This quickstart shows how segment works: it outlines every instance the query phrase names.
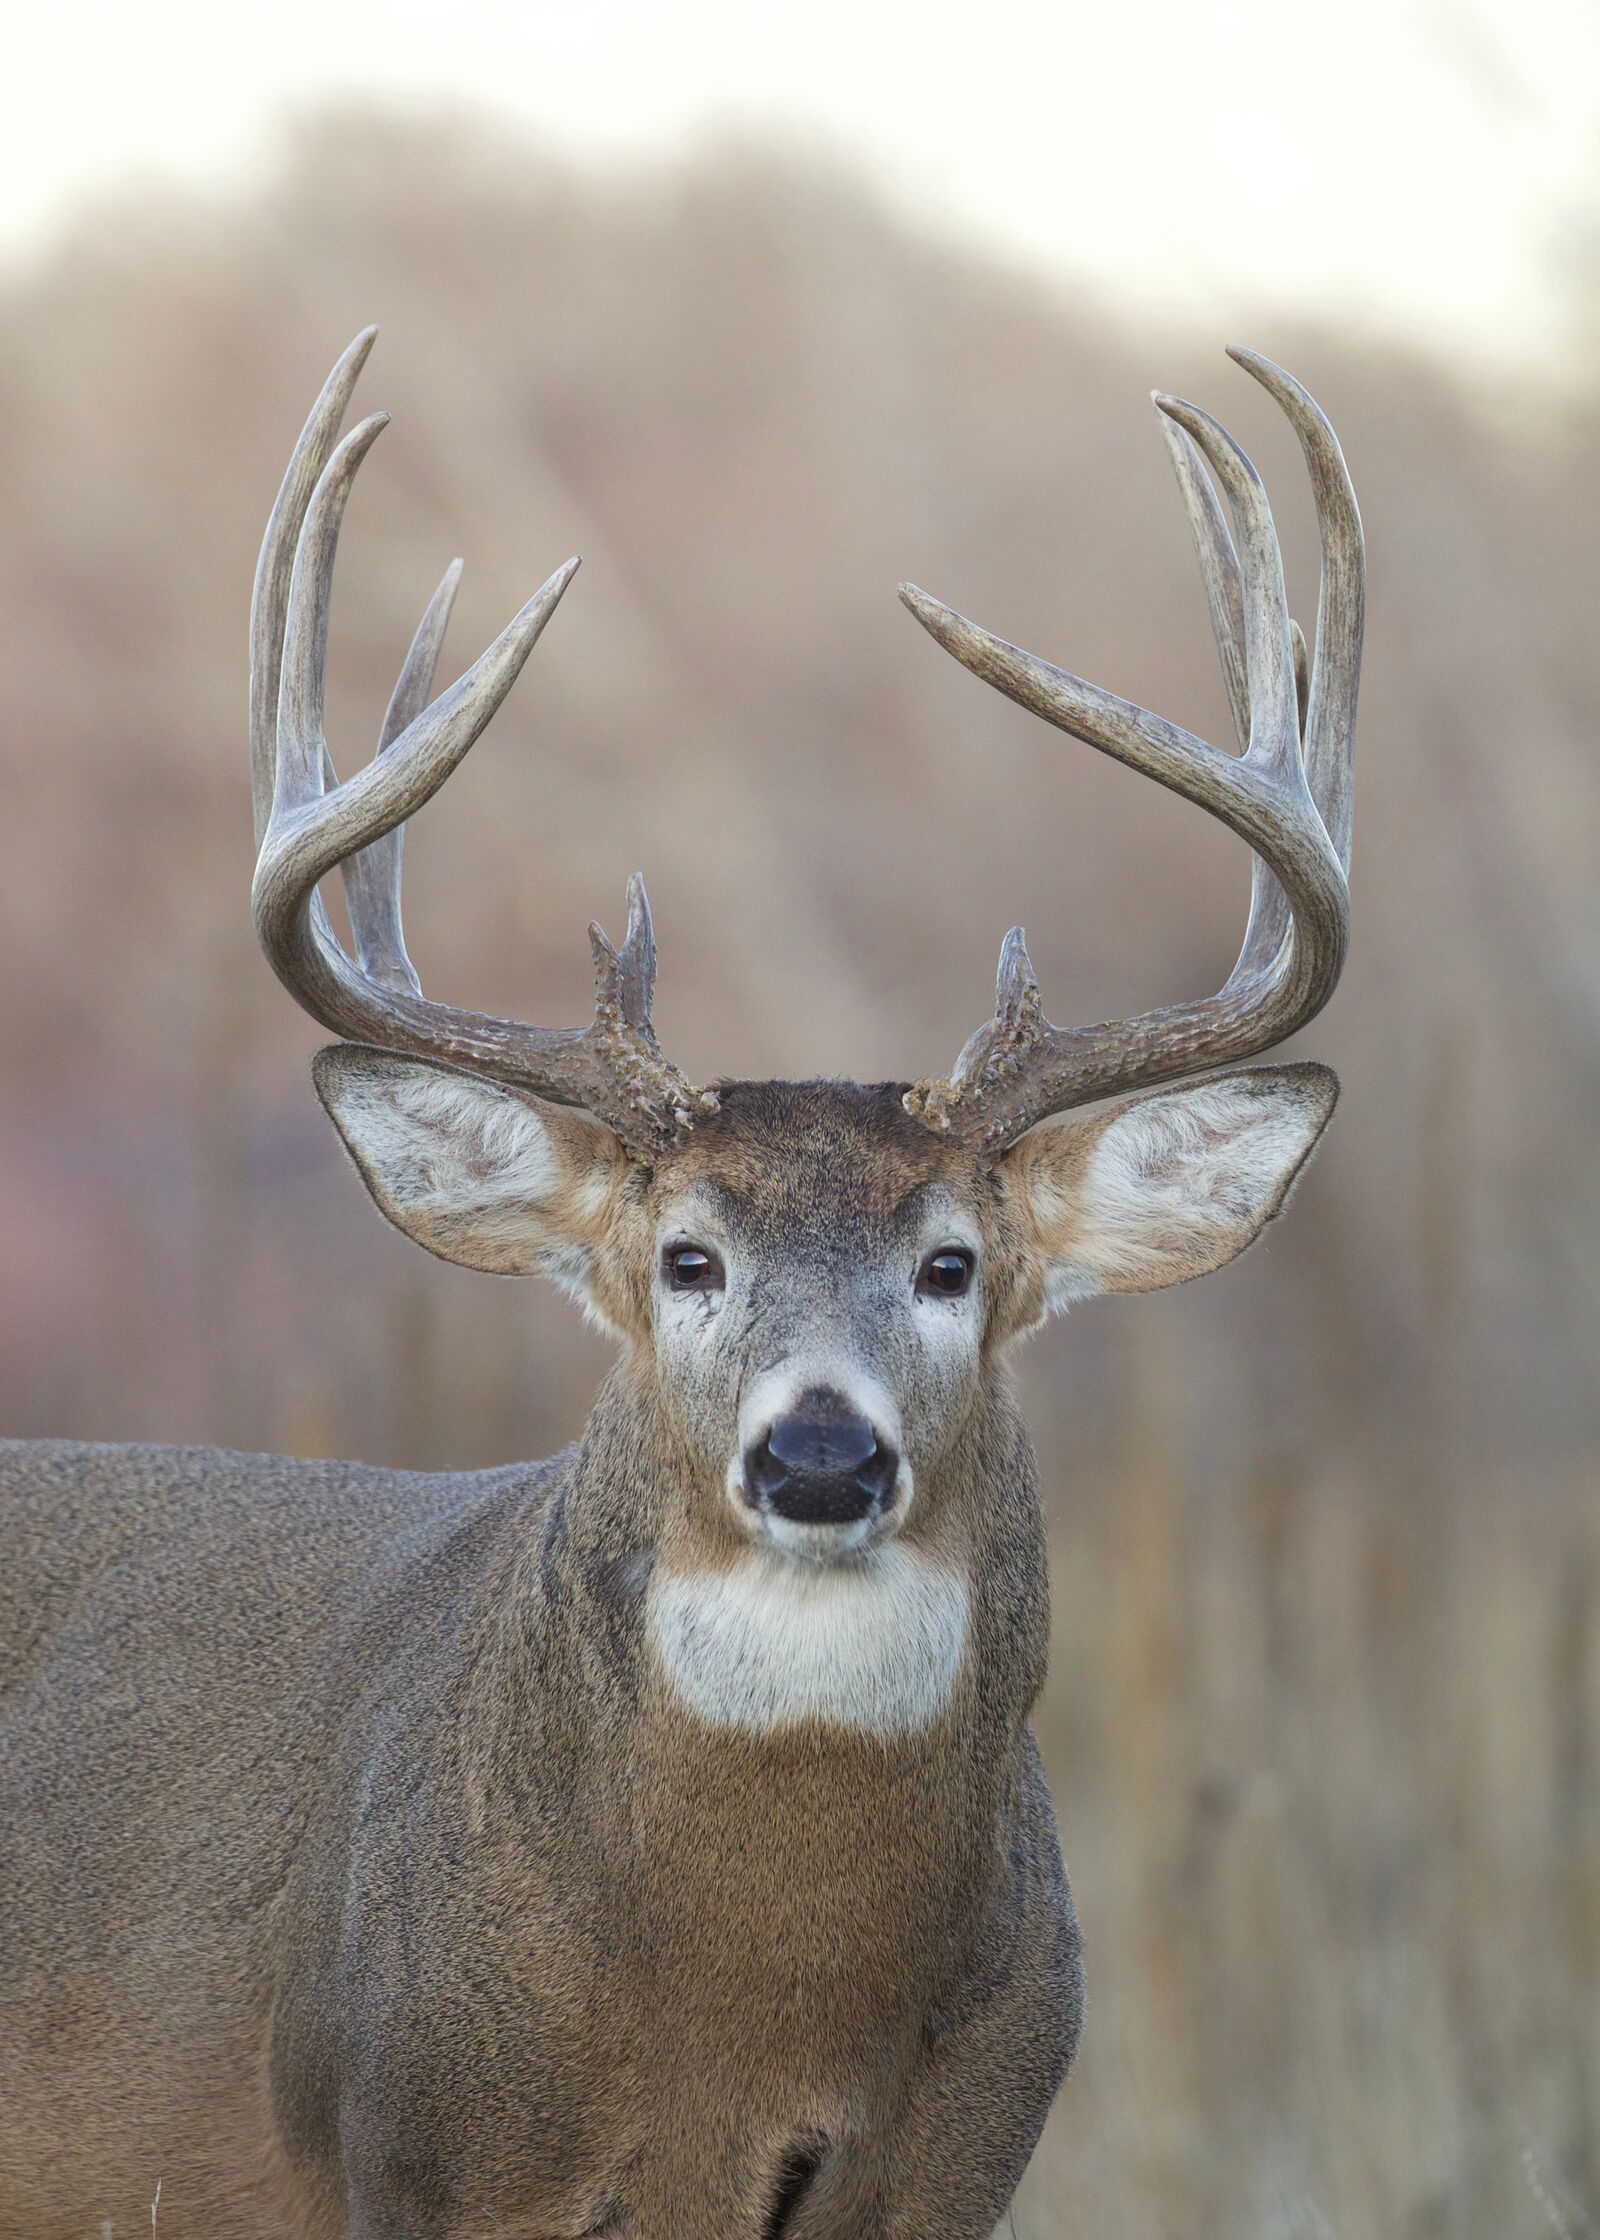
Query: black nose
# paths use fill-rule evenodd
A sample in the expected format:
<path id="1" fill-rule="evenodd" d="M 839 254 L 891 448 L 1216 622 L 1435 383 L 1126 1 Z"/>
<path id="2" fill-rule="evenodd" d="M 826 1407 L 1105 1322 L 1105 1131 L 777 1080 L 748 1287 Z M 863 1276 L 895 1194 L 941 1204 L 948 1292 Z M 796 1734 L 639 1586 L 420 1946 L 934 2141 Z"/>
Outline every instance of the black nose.
<path id="1" fill-rule="evenodd" d="M 881 1444 L 871 1424 L 836 1393 L 823 1388 L 801 1394 L 793 1411 L 776 1419 L 763 1439 L 745 1452 L 744 1479 L 746 1498 L 757 1508 L 795 1523 L 837 1525 L 859 1522 L 891 1499 L 899 1462 L 894 1447 Z"/>

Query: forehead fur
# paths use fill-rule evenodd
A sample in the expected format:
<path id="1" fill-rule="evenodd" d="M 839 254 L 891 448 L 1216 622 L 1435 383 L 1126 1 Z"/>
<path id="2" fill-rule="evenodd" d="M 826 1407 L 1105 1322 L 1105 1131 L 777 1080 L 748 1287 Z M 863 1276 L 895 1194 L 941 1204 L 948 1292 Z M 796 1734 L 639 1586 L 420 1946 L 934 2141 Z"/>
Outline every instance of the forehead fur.
<path id="1" fill-rule="evenodd" d="M 661 1168 L 661 1183 L 675 1190 L 703 1181 L 736 1199 L 744 1210 L 773 1221 L 804 1219 L 873 1224 L 886 1220 L 911 1191 L 931 1182 L 959 1191 L 977 1178 L 971 1152 L 936 1136 L 903 1109 L 904 1083 L 802 1082 L 736 1082 L 719 1086 L 720 1110 L 705 1120 Z"/>

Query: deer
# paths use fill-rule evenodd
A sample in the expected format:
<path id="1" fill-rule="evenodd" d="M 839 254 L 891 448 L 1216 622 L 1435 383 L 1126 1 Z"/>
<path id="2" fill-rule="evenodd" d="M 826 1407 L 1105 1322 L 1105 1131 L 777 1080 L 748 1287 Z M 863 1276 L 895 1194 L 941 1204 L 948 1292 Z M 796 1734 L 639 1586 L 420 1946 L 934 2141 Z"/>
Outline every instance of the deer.
<path id="1" fill-rule="evenodd" d="M 1049 1022 L 1020 928 L 1004 939 L 994 1008 L 943 1078 L 691 1084 L 656 1041 L 652 917 L 636 876 L 619 947 L 591 925 L 596 1004 L 581 1030 L 511 1022 L 425 999 L 401 930 L 402 833 L 483 732 L 555 612 L 578 563 L 562 566 L 452 686 L 433 685 L 460 564 L 448 570 L 416 630 L 370 763 L 341 782 L 323 736 L 330 588 L 345 501 L 385 416 L 340 433 L 372 330 L 340 358 L 304 425 L 264 534 L 250 625 L 255 928 L 277 978 L 334 1039 L 314 1060 L 315 1090 L 377 1207 L 406 1238 L 468 1269 L 550 1278 L 615 1340 L 615 1358 L 577 1443 L 548 1461 L 442 1475 L 200 1449 L 10 1442 L 0 1452 L 0 2234 L 7 2240 L 134 2234 L 158 2211 L 161 2240 L 978 2240 L 1006 2213 L 1079 2040 L 1082 1948 L 1030 1715 L 1045 1673 L 1049 1590 L 1040 1474 L 1007 1366 L 1016 1344 L 1070 1304 L 1187 1281 L 1230 1263 L 1282 1209 L 1335 1108 L 1336 1077 L 1311 1061 L 1250 1068 L 1327 1003 L 1347 952 L 1352 755 L 1365 595 L 1360 518 L 1334 429 L 1298 381 L 1250 350 L 1230 353 L 1287 415 L 1308 466 L 1320 525 L 1321 583 L 1312 648 L 1290 616 L 1268 497 L 1245 452 L 1209 413 L 1155 396 L 1196 546 L 1238 747 L 1220 748 L 1005 641 L 909 584 L 914 618 L 977 679 L 1218 819 L 1252 851 L 1250 914 L 1236 965 L 1216 994 L 1087 1028 Z M 342 870 L 348 942 L 318 891 Z"/>

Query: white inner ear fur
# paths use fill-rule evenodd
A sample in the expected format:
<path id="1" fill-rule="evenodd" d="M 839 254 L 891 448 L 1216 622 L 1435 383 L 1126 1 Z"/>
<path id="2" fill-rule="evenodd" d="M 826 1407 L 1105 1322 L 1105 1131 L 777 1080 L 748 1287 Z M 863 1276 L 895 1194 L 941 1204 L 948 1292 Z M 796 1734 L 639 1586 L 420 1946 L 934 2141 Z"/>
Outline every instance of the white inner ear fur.
<path id="1" fill-rule="evenodd" d="M 625 1158 L 615 1138 L 598 1122 L 565 1108 L 540 1107 L 513 1092 L 436 1064 L 343 1044 L 319 1052 L 313 1068 L 317 1091 L 379 1207 L 407 1236 L 442 1257 L 480 1271 L 509 1275 L 543 1272 L 589 1307 L 593 1254 Z"/>
<path id="2" fill-rule="evenodd" d="M 1236 1073 L 1150 1096 L 1103 1114 L 1026 1138 L 1012 1155 L 1044 1255 L 1046 1313 L 1099 1293 L 1148 1291 L 1208 1273 L 1243 1251 L 1279 1211 L 1334 1108 L 1338 1081 L 1325 1066 L 1303 1065 Z"/>

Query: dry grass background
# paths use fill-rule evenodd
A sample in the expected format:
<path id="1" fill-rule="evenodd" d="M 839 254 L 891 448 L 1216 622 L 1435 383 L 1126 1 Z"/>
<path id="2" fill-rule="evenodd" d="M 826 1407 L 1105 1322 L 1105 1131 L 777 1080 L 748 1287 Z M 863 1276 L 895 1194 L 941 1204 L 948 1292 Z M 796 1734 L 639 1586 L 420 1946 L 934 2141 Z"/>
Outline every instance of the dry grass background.
<path id="1" fill-rule="evenodd" d="M 369 317 L 387 330 L 363 392 L 397 413 L 353 501 L 334 627 L 336 753 L 364 755 L 412 620 L 452 551 L 469 557 L 454 650 L 465 661 L 569 549 L 588 563 L 516 696 L 408 846 L 409 925 L 430 992 L 559 1021 L 585 1013 L 587 916 L 617 919 L 625 873 L 645 867 L 657 913 L 663 1038 L 691 1073 L 916 1074 L 948 1060 L 985 1005 L 998 934 L 1023 917 L 1056 1016 L 1096 1018 L 1215 986 L 1242 918 L 1246 867 L 1203 819 L 986 694 L 917 633 L 892 596 L 908 574 L 1014 637 L 1217 736 L 1222 710 L 1180 508 L 1144 397 L 1159 382 L 1221 409 L 1269 473 L 1305 614 L 1315 599 L 1309 509 L 1290 438 L 1208 335 L 1142 332 L 908 234 L 847 179 L 731 149 L 671 172 L 579 179 L 476 120 L 413 128 L 336 114 L 302 131 L 273 182 L 228 208 L 148 198 L 98 210 L 0 294 L 0 722 L 4 722 L 6 873 L 0 881 L 0 1429 L 193 1439 L 459 1466 L 546 1450 L 578 1429 L 604 1355 L 557 1301 L 427 1263 L 371 1216 L 308 1092 L 313 1034 L 255 956 L 248 929 L 243 626 L 256 538 L 294 430 L 334 352 Z M 1058 1640 L 1041 1723 L 1089 1950 L 1092 2008 L 1085 2050 L 1015 2212 L 1019 2235 L 1378 2240 L 1593 2234 L 1600 2211 L 1600 1406 L 1596 835 L 1600 830 L 1600 680 L 1592 640 L 1600 464 L 1600 359 L 1539 411 L 1329 323 L 1242 336 L 1301 371 L 1338 422 L 1365 505 L 1374 591 L 1357 820 L 1357 950 L 1334 1008 L 1305 1040 L 1343 1073 L 1346 1101 L 1291 1219 L 1241 1267 L 1172 1296 L 1087 1310 L 1036 1343 L 1023 1369 L 1050 1489 Z"/>

